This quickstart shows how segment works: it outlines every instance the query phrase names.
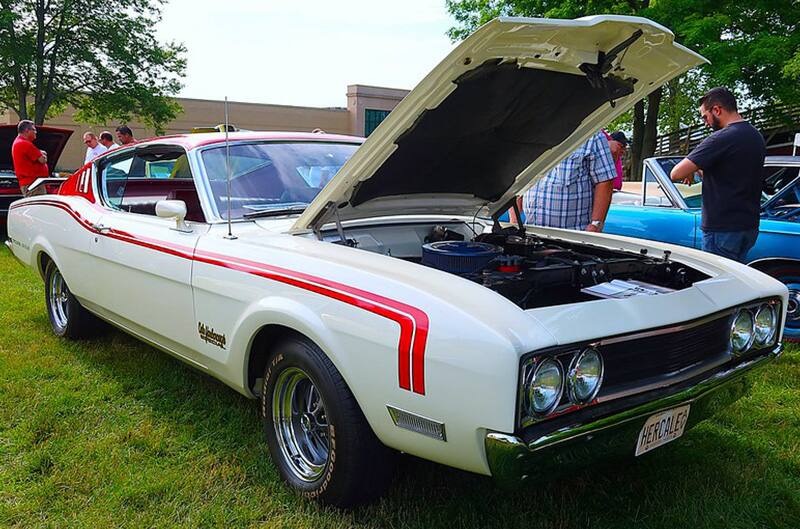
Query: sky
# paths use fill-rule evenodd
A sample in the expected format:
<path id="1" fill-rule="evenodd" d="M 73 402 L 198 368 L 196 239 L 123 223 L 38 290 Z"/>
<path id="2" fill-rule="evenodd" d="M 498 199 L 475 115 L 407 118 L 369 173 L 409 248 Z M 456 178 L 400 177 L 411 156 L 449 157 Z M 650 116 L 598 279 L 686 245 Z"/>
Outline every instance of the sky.
<path id="1" fill-rule="evenodd" d="M 346 107 L 346 88 L 350 83 L 412 89 L 454 46 L 446 35 L 453 22 L 446 10 L 444 0 L 405 0 L 398 2 L 383 0 L 170 0 L 163 10 L 163 20 L 158 29 L 158 37 L 162 42 L 170 40 L 181 42 L 186 46 L 188 64 L 183 88 L 178 96 L 194 98 L 238 101 L 320 107 Z"/>

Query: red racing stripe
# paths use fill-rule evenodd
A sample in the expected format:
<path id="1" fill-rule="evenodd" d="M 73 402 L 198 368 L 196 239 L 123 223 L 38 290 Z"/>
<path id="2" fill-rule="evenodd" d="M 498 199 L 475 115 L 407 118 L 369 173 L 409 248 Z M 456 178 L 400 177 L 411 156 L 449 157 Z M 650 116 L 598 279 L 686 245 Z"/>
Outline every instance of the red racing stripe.
<path id="1" fill-rule="evenodd" d="M 314 292 L 346 303 L 396 322 L 400 327 L 400 336 L 398 346 L 398 371 L 399 385 L 402 389 L 411 390 L 409 361 L 410 357 L 411 340 L 414 330 L 414 322 L 409 316 L 387 308 L 371 301 L 352 296 L 323 286 L 298 279 L 277 274 L 273 271 L 268 270 L 268 266 L 264 265 L 262 270 L 245 265 L 204 256 L 204 252 L 198 252 L 195 257 L 196 261 L 244 272 Z"/>
<path id="2" fill-rule="evenodd" d="M 425 374 L 424 363 L 429 323 L 427 315 L 421 310 L 401 302 L 344 284 L 300 272 L 245 259 L 204 251 L 196 251 L 192 248 L 112 229 L 106 232 L 101 232 L 69 205 L 59 201 L 42 199 L 13 205 L 10 209 L 32 205 L 54 206 L 67 212 L 84 228 L 94 233 L 179 257 L 239 271 L 297 287 L 346 303 L 398 323 L 400 330 L 398 349 L 398 382 L 401 389 L 412 390 L 418 394 L 425 395 Z"/>
<path id="3" fill-rule="evenodd" d="M 398 301 L 347 285 L 303 273 L 250 260 L 204 251 L 196 252 L 195 258 L 207 256 L 216 259 L 222 259 L 255 268 L 274 272 L 345 292 L 352 295 L 384 305 L 408 316 L 414 321 L 415 329 L 412 352 L 413 378 L 413 389 L 416 393 L 425 394 L 424 374 L 424 359 L 429 323 L 427 315 L 422 311 L 416 308 Z M 401 345 L 398 359 L 401 386 L 405 389 L 411 389 L 408 381 L 411 377 L 408 367 L 408 355 L 404 353 Z M 408 338 L 411 347 L 410 336 L 405 337 L 401 334 L 401 344 L 404 338 Z"/>

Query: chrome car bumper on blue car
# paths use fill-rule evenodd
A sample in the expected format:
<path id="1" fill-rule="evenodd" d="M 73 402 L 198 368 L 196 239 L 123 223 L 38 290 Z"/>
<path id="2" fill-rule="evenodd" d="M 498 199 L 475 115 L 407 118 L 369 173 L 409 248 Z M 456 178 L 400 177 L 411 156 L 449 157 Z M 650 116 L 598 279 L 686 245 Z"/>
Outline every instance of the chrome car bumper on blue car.
<path id="1" fill-rule="evenodd" d="M 634 454 L 640 433 L 648 418 L 660 412 L 687 404 L 691 406 L 687 424 L 687 429 L 734 402 L 747 393 L 749 386 L 748 375 L 780 355 L 783 347 L 779 344 L 767 353 L 714 373 L 687 386 L 658 390 L 634 398 L 631 407 L 602 417 L 558 428 L 545 434 L 526 435 L 526 429 L 519 436 L 489 431 L 485 438 L 486 455 L 492 476 L 502 482 L 516 482 L 532 476 L 549 476 L 573 469 L 584 468 L 589 463 L 605 457 Z"/>

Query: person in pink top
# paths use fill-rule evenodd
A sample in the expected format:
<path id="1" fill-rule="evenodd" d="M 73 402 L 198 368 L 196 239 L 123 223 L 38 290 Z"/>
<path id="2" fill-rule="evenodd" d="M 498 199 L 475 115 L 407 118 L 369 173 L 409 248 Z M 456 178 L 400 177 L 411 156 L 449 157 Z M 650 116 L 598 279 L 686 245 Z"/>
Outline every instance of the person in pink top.
<path id="1" fill-rule="evenodd" d="M 626 150 L 628 145 L 628 141 L 624 133 L 620 131 L 617 131 L 610 134 L 606 133 L 607 138 L 609 142 L 609 146 L 615 163 L 617 176 L 613 179 L 613 189 L 618 190 L 622 189 L 623 175 L 622 159 Z"/>

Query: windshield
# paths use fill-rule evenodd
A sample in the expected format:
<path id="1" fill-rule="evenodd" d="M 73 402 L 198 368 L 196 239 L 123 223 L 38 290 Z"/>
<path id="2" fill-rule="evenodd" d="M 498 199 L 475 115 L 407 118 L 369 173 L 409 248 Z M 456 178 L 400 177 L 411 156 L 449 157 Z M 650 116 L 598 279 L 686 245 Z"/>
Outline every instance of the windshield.
<path id="1" fill-rule="evenodd" d="M 291 213 L 297 213 L 310 203 L 360 145 L 354 144 L 313 142 L 297 143 L 285 143 L 265 142 L 259 143 L 230 145 L 231 195 L 231 218 L 241 218 L 264 212 L 279 213 L 284 210 Z M 220 215 L 226 216 L 228 204 L 226 158 L 226 149 L 224 145 L 202 151 L 202 159 L 212 195 Z"/>
<path id="2" fill-rule="evenodd" d="M 798 167 L 786 166 L 764 166 L 761 202 L 763 204 L 775 195 L 798 176 Z M 700 208 L 702 204 L 702 180 L 699 174 L 695 173 L 692 185 L 675 182 L 675 187 L 682 196 L 688 208 Z M 673 167 L 679 163 L 683 158 L 678 157 L 674 158 L 662 158 L 656 160 L 666 175 L 669 175 Z"/>
<path id="3" fill-rule="evenodd" d="M 688 208 L 700 208 L 702 204 L 702 181 L 700 175 L 696 173 L 693 176 L 693 182 L 689 185 L 678 182 L 675 183 L 675 187 L 682 197 Z M 679 163 L 684 158 L 680 157 L 674 158 L 661 158 L 656 160 L 666 175 L 669 176 L 673 167 Z"/>

